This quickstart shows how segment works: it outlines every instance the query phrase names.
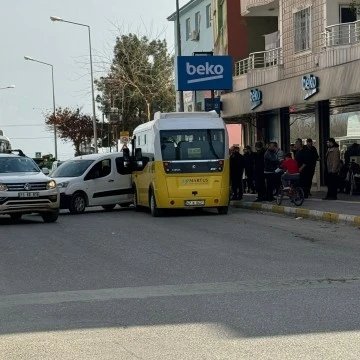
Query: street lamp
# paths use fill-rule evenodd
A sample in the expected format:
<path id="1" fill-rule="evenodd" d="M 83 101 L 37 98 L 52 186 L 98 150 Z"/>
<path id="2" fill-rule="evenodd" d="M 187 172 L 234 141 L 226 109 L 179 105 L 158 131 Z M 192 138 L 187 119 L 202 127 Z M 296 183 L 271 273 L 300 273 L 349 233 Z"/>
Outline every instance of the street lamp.
<path id="1" fill-rule="evenodd" d="M 54 122 L 56 118 L 56 113 L 55 96 L 54 77 L 54 69 L 53 65 L 42 61 L 37 60 L 29 56 L 24 56 L 24 59 L 30 61 L 36 62 L 51 67 L 52 78 L 52 82 L 53 102 L 53 110 Z M 55 154 L 55 159 L 58 160 L 57 143 L 57 134 L 56 123 L 54 123 L 54 138 Z"/>
<path id="2" fill-rule="evenodd" d="M 62 22 L 80 26 L 89 28 L 88 29 L 89 46 L 90 54 L 90 63 L 91 79 L 92 101 L 93 120 L 94 142 L 95 153 L 99 152 L 98 151 L 97 138 L 97 129 L 96 116 L 95 101 L 94 88 L 93 69 L 92 54 L 91 37 L 91 33 L 90 26 L 85 24 L 69 21 L 68 21 L 56 16 L 50 16 L 51 21 L 58 22 Z"/>
<path id="3" fill-rule="evenodd" d="M 0 87 L 0 90 L 10 89 L 15 88 L 15 85 L 11 85 L 4 87 Z"/>
<path id="4" fill-rule="evenodd" d="M 177 55 L 180 57 L 182 54 L 181 41 L 181 32 L 180 17 L 180 13 L 179 0 L 176 0 L 176 18 L 177 26 L 176 31 L 177 51 Z M 183 91 L 179 91 L 179 112 L 184 112 L 184 104 Z"/>

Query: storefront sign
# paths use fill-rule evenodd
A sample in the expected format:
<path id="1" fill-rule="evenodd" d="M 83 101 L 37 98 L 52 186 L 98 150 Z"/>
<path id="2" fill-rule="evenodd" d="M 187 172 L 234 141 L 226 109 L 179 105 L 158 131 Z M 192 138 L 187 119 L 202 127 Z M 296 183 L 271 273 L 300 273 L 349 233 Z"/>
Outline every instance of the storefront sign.
<path id="1" fill-rule="evenodd" d="M 251 109 L 252 110 L 254 110 L 262 104 L 262 92 L 258 89 L 254 89 L 250 91 Z"/>
<path id="2" fill-rule="evenodd" d="M 305 92 L 304 100 L 306 100 L 310 98 L 316 94 L 317 92 L 318 94 L 318 88 L 319 80 L 317 76 L 311 75 L 307 75 L 302 77 L 302 87 Z"/>
<path id="3" fill-rule="evenodd" d="M 221 102 L 220 98 L 216 98 L 212 99 L 210 98 L 206 98 L 204 99 L 205 107 L 205 111 L 210 111 L 214 110 L 219 114 L 220 114 L 221 108 Z"/>
<path id="4" fill-rule="evenodd" d="M 232 58 L 229 56 L 179 56 L 177 59 L 177 90 L 182 91 L 216 90 L 232 90 Z"/>

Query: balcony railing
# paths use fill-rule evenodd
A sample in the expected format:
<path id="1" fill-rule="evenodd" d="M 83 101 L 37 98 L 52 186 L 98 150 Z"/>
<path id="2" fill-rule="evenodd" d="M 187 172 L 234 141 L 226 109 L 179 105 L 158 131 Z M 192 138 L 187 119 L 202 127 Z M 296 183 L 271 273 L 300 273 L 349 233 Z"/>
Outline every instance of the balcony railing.
<path id="1" fill-rule="evenodd" d="M 244 15 L 248 14 L 250 9 L 253 7 L 262 6 L 269 4 L 275 1 L 276 0 L 241 0 L 241 14 Z"/>
<path id="2" fill-rule="evenodd" d="M 282 48 L 277 48 L 271 50 L 260 52 L 251 53 L 248 58 L 244 59 L 240 61 L 235 64 L 235 76 L 240 76 L 247 73 L 252 70 L 262 69 L 267 68 L 274 67 L 282 64 L 283 62 Z"/>
<path id="3" fill-rule="evenodd" d="M 276 48 L 268 51 L 251 53 L 249 57 L 240 61 L 235 64 L 234 85 L 234 90 L 236 91 L 246 89 L 251 87 L 258 86 L 280 80 L 283 76 L 283 69 L 281 65 L 283 64 L 282 52 L 282 48 Z"/>
<path id="4" fill-rule="evenodd" d="M 349 23 L 337 24 L 326 27 L 325 32 L 325 43 L 326 47 L 341 46 L 355 44 L 360 42 L 360 20 L 358 21 Z"/>

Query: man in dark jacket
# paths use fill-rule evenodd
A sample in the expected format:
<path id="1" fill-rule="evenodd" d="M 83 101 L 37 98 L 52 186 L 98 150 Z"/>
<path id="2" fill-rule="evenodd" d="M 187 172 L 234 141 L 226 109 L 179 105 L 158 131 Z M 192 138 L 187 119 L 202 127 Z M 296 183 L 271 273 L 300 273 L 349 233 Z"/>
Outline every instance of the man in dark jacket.
<path id="1" fill-rule="evenodd" d="M 308 194 L 309 195 L 311 196 L 311 193 L 310 193 L 312 185 L 313 178 L 315 174 L 316 166 L 317 162 L 319 159 L 319 157 L 317 149 L 313 146 L 313 142 L 312 139 L 307 139 L 306 142 L 306 146 L 310 152 L 309 155 L 309 162 L 308 167 L 306 175 L 307 177 L 306 186 Z"/>
<path id="2" fill-rule="evenodd" d="M 295 157 L 296 161 L 298 162 L 300 174 L 300 184 L 304 191 L 304 197 L 307 198 L 309 197 L 309 191 L 310 193 L 309 184 L 309 179 L 311 171 L 311 155 L 310 150 L 306 146 L 304 147 L 301 139 L 296 140 L 296 149 L 297 149 Z"/>
<path id="3" fill-rule="evenodd" d="M 338 175 L 340 168 L 340 155 L 339 146 L 336 142 L 334 138 L 330 138 L 327 142 L 328 150 L 326 156 L 326 164 L 325 162 L 326 168 L 325 173 L 328 190 L 327 194 L 324 200 L 337 200 L 338 179 Z"/>
<path id="4" fill-rule="evenodd" d="M 230 150 L 230 177 L 232 190 L 233 194 L 232 196 L 232 200 L 241 200 L 243 195 L 243 190 L 242 181 L 244 170 L 244 158 L 240 151 L 241 150 L 237 147 L 232 146 Z"/>
<path id="5" fill-rule="evenodd" d="M 255 193 L 254 172 L 255 160 L 255 155 L 252 151 L 251 147 L 250 146 L 246 146 L 244 150 L 244 164 L 245 170 L 246 182 L 249 194 L 251 191 L 254 195 Z"/>
<path id="6" fill-rule="evenodd" d="M 277 179 L 275 171 L 279 166 L 280 164 L 277 154 L 276 149 L 276 142 L 270 142 L 267 150 L 264 156 L 264 170 L 266 181 L 266 192 L 267 196 L 266 196 L 268 201 L 275 201 L 274 194 L 274 190 L 276 186 L 276 179 Z"/>
<path id="7" fill-rule="evenodd" d="M 266 198 L 265 176 L 264 172 L 265 160 L 264 156 L 265 154 L 265 150 L 262 142 L 257 142 L 255 145 L 256 151 L 255 158 L 254 177 L 255 181 L 255 185 L 258 196 L 256 200 L 257 201 L 264 201 Z"/>

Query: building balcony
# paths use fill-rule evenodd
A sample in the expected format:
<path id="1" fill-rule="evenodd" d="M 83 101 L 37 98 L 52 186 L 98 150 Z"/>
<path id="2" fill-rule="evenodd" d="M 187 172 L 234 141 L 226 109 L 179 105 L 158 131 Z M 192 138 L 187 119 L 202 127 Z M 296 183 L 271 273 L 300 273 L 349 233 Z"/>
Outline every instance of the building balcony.
<path id="1" fill-rule="evenodd" d="M 274 16 L 272 15 L 274 14 L 268 13 L 275 10 L 278 10 L 279 0 L 241 0 L 241 15 L 244 16 L 248 15 L 259 16 L 267 15 Z M 261 15 L 257 13 L 257 9 L 258 10 L 262 12 L 266 13 Z"/>
<path id="2" fill-rule="evenodd" d="M 324 68 L 330 67 L 338 65 L 357 60 L 360 60 L 360 21 L 356 21 L 356 22 L 337 24 L 326 27 L 324 37 L 324 46 L 325 50 L 319 55 L 319 67 Z"/>
<path id="3" fill-rule="evenodd" d="M 233 85 L 234 91 L 237 91 L 262 85 L 283 79 L 283 54 L 282 47 L 270 50 L 261 52 L 250 53 L 249 57 L 240 61 L 235 64 L 235 73 L 233 79 Z"/>

